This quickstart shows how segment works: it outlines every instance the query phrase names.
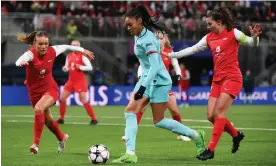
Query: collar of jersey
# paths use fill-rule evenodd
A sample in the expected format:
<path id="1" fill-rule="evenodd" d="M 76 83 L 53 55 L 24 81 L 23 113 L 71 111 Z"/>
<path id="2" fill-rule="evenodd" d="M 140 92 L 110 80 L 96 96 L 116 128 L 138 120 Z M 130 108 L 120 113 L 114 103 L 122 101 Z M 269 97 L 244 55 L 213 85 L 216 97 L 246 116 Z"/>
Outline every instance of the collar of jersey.
<path id="1" fill-rule="evenodd" d="M 144 36 L 147 32 L 147 28 L 143 27 L 143 29 L 139 35 L 136 41 L 140 38 Z"/>

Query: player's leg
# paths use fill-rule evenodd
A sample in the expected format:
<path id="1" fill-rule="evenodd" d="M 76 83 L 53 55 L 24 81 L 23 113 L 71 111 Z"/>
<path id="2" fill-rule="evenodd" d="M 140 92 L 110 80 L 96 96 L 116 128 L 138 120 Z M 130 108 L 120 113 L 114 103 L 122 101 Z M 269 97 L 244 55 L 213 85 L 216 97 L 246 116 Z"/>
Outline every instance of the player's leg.
<path id="1" fill-rule="evenodd" d="M 242 140 L 244 136 L 243 133 L 237 131 L 233 125 L 231 123 L 225 116 L 225 115 L 227 111 L 231 105 L 235 97 L 236 96 L 237 96 L 241 89 L 241 83 L 237 82 L 230 81 L 226 81 L 222 87 L 222 92 L 216 102 L 213 114 L 214 124 L 212 135 L 210 142 L 207 149 L 196 157 L 201 160 L 213 159 L 214 155 L 214 151 L 219 140 L 225 128 L 228 128 L 232 136 L 233 133 L 233 142 L 232 153 L 235 153 L 238 149 L 240 141 Z"/>
<path id="2" fill-rule="evenodd" d="M 184 106 L 184 98 L 182 94 L 183 90 L 181 81 L 180 83 L 179 81 L 178 88 L 180 96 L 180 102 L 181 100 L 180 107 L 182 107 Z"/>
<path id="3" fill-rule="evenodd" d="M 45 124 L 51 132 L 55 135 L 59 142 L 58 147 L 58 148 L 57 152 L 59 153 L 64 151 L 65 147 L 65 143 L 66 141 L 69 137 L 69 135 L 62 132 L 60 129 L 58 124 L 54 119 L 49 108 L 45 111 L 44 112 L 45 120 Z"/>
<path id="4" fill-rule="evenodd" d="M 170 90 L 169 95 L 169 100 L 167 104 L 167 108 L 169 109 L 171 116 L 172 114 L 172 119 L 178 121 L 180 123 L 182 123 L 182 121 L 181 117 L 180 112 L 177 105 L 176 100 L 172 92 Z M 185 141 L 190 141 L 192 140 L 188 137 L 182 135 L 178 135 L 177 138 L 177 139 Z"/>
<path id="5" fill-rule="evenodd" d="M 214 116 L 215 106 L 220 95 L 221 91 L 221 87 L 218 85 L 213 83 L 212 86 L 210 94 L 208 101 L 207 110 L 207 118 L 213 125 L 214 123 Z M 227 125 L 226 125 L 224 129 L 227 133 L 233 137 L 237 136 L 236 135 L 235 131 L 231 126 Z M 232 124 L 231 121 L 230 123 Z"/>
<path id="6" fill-rule="evenodd" d="M 79 95 L 80 100 L 85 108 L 87 113 L 90 117 L 91 121 L 90 124 L 92 125 L 96 125 L 98 122 L 93 109 L 91 105 L 88 103 L 87 96 L 87 92 L 80 92 Z"/>
<path id="7" fill-rule="evenodd" d="M 187 82 L 187 85 L 185 85 L 184 91 L 186 95 L 186 101 L 185 106 L 186 108 L 189 107 L 189 93 L 188 95 L 189 86 Z"/>
<path id="8" fill-rule="evenodd" d="M 122 156 L 119 158 L 112 161 L 112 163 L 136 163 L 138 159 L 135 153 L 136 135 L 137 135 L 138 127 L 136 115 L 138 112 L 148 104 L 148 97 L 147 97 L 144 95 L 141 99 L 137 100 L 134 100 L 134 92 L 131 96 L 129 103 L 126 108 L 125 112 L 126 126 L 125 130 L 126 142 L 126 153 Z"/>
<path id="9" fill-rule="evenodd" d="M 221 93 L 219 97 L 216 102 L 212 118 L 214 121 L 214 125 L 210 142 L 207 149 L 205 151 L 198 155 L 197 156 L 198 159 L 203 160 L 212 159 L 214 156 L 214 151 L 219 140 L 224 130 L 226 122 L 225 114 L 228 108 L 229 108 L 233 101 L 233 99 L 231 96 L 231 95 L 225 93 Z"/>
<path id="10" fill-rule="evenodd" d="M 60 124 L 64 124 L 64 118 L 66 111 L 66 100 L 72 92 L 73 91 L 72 87 L 73 89 L 72 85 L 73 86 L 71 82 L 69 81 L 67 81 L 65 85 L 61 94 L 60 101 L 59 113 L 60 113 L 59 119 L 56 121 Z"/>
<path id="11" fill-rule="evenodd" d="M 137 118 L 137 124 L 139 125 L 143 115 L 147 108 L 147 104 L 145 107 L 140 110 L 142 111 L 140 111 L 136 114 Z"/>
<path id="12" fill-rule="evenodd" d="M 30 151 L 35 154 L 38 152 L 38 148 L 40 143 L 40 140 L 44 126 L 45 121 L 44 116 L 44 111 L 46 110 L 55 103 L 55 101 L 53 97 L 49 95 L 43 95 L 37 102 L 33 100 L 32 101 L 32 102 L 34 109 L 35 116 L 34 121 L 34 139 L 33 144 L 30 148 Z"/>
<path id="13" fill-rule="evenodd" d="M 204 141 L 203 136 L 204 138 L 204 132 L 202 131 L 198 131 L 198 132 L 174 120 L 166 118 L 164 118 L 164 113 L 167 107 L 167 102 L 169 101 L 169 97 L 168 92 L 170 90 L 171 86 L 152 86 L 151 95 L 151 101 L 150 99 L 153 116 L 153 119 L 155 126 L 161 128 L 166 129 L 176 134 L 183 135 L 185 135 L 189 137 L 194 140 L 197 148 L 197 153 L 201 152 L 205 148 Z"/>
<path id="14" fill-rule="evenodd" d="M 57 123 L 62 124 L 64 124 L 64 119 L 66 111 L 66 100 L 69 96 L 71 93 L 68 91 L 64 89 L 61 94 L 60 101 L 59 114 L 60 112 L 59 120 L 58 118 Z"/>

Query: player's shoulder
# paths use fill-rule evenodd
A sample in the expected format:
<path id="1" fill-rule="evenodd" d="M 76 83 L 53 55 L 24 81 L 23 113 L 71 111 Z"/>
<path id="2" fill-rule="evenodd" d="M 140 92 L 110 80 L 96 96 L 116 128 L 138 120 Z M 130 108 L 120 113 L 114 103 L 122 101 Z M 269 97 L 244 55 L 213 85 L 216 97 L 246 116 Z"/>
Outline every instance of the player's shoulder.
<path id="1" fill-rule="evenodd" d="M 28 51 L 31 51 L 33 54 L 36 50 L 37 49 L 33 46 L 29 48 Z"/>

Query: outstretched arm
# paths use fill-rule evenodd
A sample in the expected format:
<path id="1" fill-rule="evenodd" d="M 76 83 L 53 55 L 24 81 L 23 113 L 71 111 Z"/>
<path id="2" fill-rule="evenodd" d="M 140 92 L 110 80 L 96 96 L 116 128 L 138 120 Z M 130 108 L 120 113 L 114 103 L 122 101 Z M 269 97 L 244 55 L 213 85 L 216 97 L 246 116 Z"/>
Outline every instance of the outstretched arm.
<path id="1" fill-rule="evenodd" d="M 81 47 L 74 46 L 70 45 L 54 45 L 56 46 L 51 46 L 55 49 L 56 53 L 56 57 L 57 56 L 63 52 L 67 51 L 67 50 L 71 51 L 75 51 L 82 52 L 84 56 L 85 56 L 89 59 L 93 59 L 95 58 L 94 53 Z"/>
<path id="2" fill-rule="evenodd" d="M 172 58 L 172 65 L 176 73 L 176 75 L 182 76 L 181 75 L 181 70 L 177 59 L 176 58 Z"/>
<path id="3" fill-rule="evenodd" d="M 26 52 L 18 58 L 18 59 L 15 63 L 16 66 L 20 66 L 21 67 L 29 65 L 29 61 L 30 63 L 33 59 L 33 53 L 30 51 L 28 51 Z"/>
<path id="4" fill-rule="evenodd" d="M 186 48 L 178 52 L 173 52 L 166 55 L 171 58 L 175 58 L 180 59 L 178 58 L 189 56 L 199 52 L 202 51 L 206 50 L 208 48 L 207 46 L 207 42 L 206 40 L 207 36 L 204 36 L 198 43 L 191 47 Z M 165 55 L 167 54 L 161 53 Z"/>
<path id="5" fill-rule="evenodd" d="M 239 41 L 239 43 L 252 46 L 256 46 L 255 47 L 259 45 L 259 37 L 258 37 L 262 32 L 260 26 L 260 24 L 256 24 L 253 29 L 252 29 L 251 25 L 250 28 L 251 36 L 253 37 L 250 37 L 246 35 L 242 32 L 235 28 L 234 31 L 235 36 L 237 41 Z"/>

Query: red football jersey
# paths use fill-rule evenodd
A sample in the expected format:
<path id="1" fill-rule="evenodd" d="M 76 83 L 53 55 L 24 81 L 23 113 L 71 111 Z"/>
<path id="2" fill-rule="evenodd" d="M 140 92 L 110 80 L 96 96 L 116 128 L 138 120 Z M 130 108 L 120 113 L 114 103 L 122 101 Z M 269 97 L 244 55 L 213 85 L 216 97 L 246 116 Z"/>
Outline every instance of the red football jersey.
<path id="1" fill-rule="evenodd" d="M 242 75 L 239 68 L 238 56 L 238 52 L 239 44 L 234 34 L 234 29 L 228 32 L 225 28 L 225 30 L 219 34 L 209 33 L 207 36 L 207 44 L 210 49 L 211 49 L 213 56 L 214 68 L 214 72 L 213 81 L 222 81 L 226 79 L 230 79 L 242 82 Z"/>
<path id="2" fill-rule="evenodd" d="M 56 52 L 53 47 L 48 47 L 47 53 L 43 56 L 38 55 L 35 47 L 33 47 L 28 50 L 31 51 L 33 55 L 33 59 L 32 60 L 26 68 L 26 84 L 28 88 L 29 94 L 29 95 L 34 97 L 40 95 L 44 93 L 51 88 L 58 89 L 58 88 L 57 84 L 52 76 L 52 69 L 54 61 L 56 57 Z"/>
<path id="3" fill-rule="evenodd" d="M 162 60 L 168 72 L 169 72 L 170 66 L 172 62 L 171 63 L 171 59 L 162 54 L 161 53 Z M 163 51 L 167 53 L 171 53 L 172 51 L 172 49 L 168 48 L 164 48 Z"/>
<path id="4" fill-rule="evenodd" d="M 68 66 L 67 66 L 69 69 L 69 80 L 73 82 L 73 83 L 76 82 L 86 81 L 85 76 L 83 71 L 76 68 L 76 64 L 82 65 L 83 66 L 84 64 L 82 60 L 82 58 L 83 54 L 79 52 L 73 52 L 67 55 Z"/>

